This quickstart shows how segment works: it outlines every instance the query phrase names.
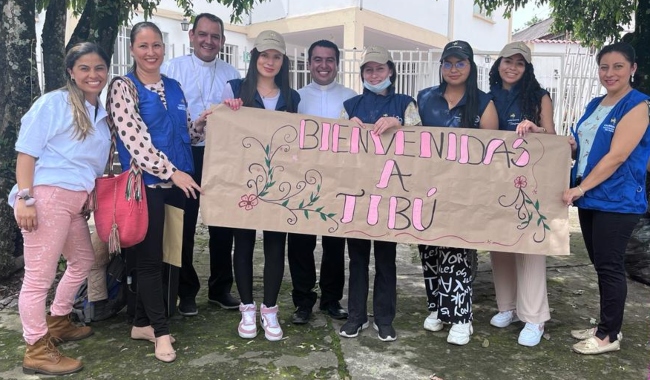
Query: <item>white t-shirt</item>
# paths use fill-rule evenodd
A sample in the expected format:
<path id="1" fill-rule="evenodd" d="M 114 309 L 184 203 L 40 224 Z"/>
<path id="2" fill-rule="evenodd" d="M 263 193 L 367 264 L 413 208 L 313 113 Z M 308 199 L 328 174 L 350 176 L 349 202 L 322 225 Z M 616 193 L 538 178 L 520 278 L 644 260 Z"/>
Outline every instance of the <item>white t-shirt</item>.
<path id="1" fill-rule="evenodd" d="M 21 127 L 15 147 L 17 152 L 36 157 L 33 186 L 44 185 L 54 186 L 74 191 L 85 191 L 89 193 L 94 189 L 96 178 L 102 176 L 107 163 L 110 147 L 110 135 L 106 111 L 99 99 L 96 107 L 87 102 L 85 103 L 94 131 L 81 140 L 74 136 L 73 114 L 66 90 L 56 90 L 41 96 L 21 119 Z M 16 184 L 9 194 L 8 203 L 13 207 L 18 189 Z"/>
<path id="2" fill-rule="evenodd" d="M 298 113 L 337 119 L 341 117 L 341 112 L 343 109 L 343 102 L 357 95 L 355 91 L 335 82 L 323 86 L 313 82 L 297 91 L 302 99 L 298 106 Z"/>
<path id="3" fill-rule="evenodd" d="M 176 80 L 181 84 L 184 93 L 189 106 L 190 115 L 192 120 L 196 120 L 203 111 L 207 109 L 212 105 L 221 103 L 222 93 L 227 81 L 241 78 L 239 71 L 229 64 L 218 58 L 210 62 L 206 62 L 201 60 L 193 54 L 175 58 L 164 63 L 161 68 L 161 72 L 167 76 Z M 196 144 L 195 146 L 205 146 L 203 141 Z"/>

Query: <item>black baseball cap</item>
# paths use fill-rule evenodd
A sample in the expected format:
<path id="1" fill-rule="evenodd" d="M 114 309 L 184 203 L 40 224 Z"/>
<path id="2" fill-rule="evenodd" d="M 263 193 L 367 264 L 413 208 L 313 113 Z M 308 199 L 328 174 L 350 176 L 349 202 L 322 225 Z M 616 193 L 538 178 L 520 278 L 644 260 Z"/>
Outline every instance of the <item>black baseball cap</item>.
<path id="1" fill-rule="evenodd" d="M 448 56 L 454 56 L 458 57 L 462 59 L 467 59 L 473 62 L 473 50 L 469 43 L 465 41 L 460 40 L 456 40 L 448 43 L 444 48 L 441 57 L 441 61 L 445 60 Z"/>

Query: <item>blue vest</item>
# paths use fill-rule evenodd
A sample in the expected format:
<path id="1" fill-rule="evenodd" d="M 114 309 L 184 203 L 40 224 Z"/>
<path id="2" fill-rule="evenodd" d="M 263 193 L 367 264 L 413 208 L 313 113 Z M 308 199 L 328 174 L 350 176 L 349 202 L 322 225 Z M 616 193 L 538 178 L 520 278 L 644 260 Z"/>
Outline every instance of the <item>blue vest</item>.
<path id="1" fill-rule="evenodd" d="M 163 104 L 158 94 L 145 88 L 143 84 L 131 73 L 125 75 L 134 82 L 138 92 L 138 101 L 137 108 L 140 116 L 146 125 L 151 138 L 151 142 L 154 147 L 165 154 L 169 160 L 177 169 L 190 174 L 194 173 L 193 160 L 187 123 L 187 104 L 180 86 L 178 82 L 163 75 L 162 79 L 164 86 L 167 109 Z M 125 170 L 130 166 L 131 156 L 122 140 L 117 138 L 117 148 L 121 165 Z M 160 178 L 143 170 L 144 185 L 149 185 L 164 181 Z"/>
<path id="2" fill-rule="evenodd" d="M 523 115 L 520 106 L 520 102 L 519 100 L 521 87 L 519 82 L 509 90 L 505 90 L 500 85 L 492 86 L 489 93 L 492 97 L 496 108 L 499 120 L 499 129 L 502 130 L 515 131 L 518 124 L 525 119 L 531 120 L 534 115 Z M 549 94 L 547 90 L 541 89 L 536 94 L 540 101 L 540 105 L 543 96 Z"/>
<path id="3" fill-rule="evenodd" d="M 285 111 L 293 113 L 297 112 L 299 101 L 300 103 L 300 96 L 297 91 L 291 89 L 291 97 L 293 105 L 293 109 L 288 109 L 285 98 L 281 92 L 277 103 L 275 109 L 277 111 Z M 233 92 L 235 98 L 239 98 L 240 96 L 241 89 L 244 79 L 235 79 L 228 81 L 230 85 Z M 260 95 L 256 90 L 255 95 L 255 105 L 252 107 L 265 109 L 264 104 Z"/>
<path id="4" fill-rule="evenodd" d="M 405 112 L 409 104 L 416 102 L 413 98 L 407 95 L 395 93 L 394 87 L 391 86 L 386 95 L 378 95 L 364 88 L 363 95 L 358 95 L 349 99 L 344 102 L 344 108 L 349 117 L 358 117 L 362 122 L 372 124 L 376 123 L 378 119 L 385 116 L 396 117 L 403 126 L 404 122 Z"/>
<path id="5" fill-rule="evenodd" d="M 418 109 L 423 126 L 453 127 L 478 128 L 480 124 L 480 119 L 491 99 L 491 96 L 478 89 L 478 116 L 473 125 L 469 126 L 461 126 L 462 112 L 466 103 L 466 93 L 461 99 L 451 110 L 447 101 L 443 96 L 446 88 L 446 84 L 441 84 L 440 86 L 436 86 L 424 89 L 418 93 L 417 98 Z"/>
<path id="6" fill-rule="evenodd" d="M 586 191 L 584 195 L 575 202 L 576 206 L 580 208 L 611 212 L 641 214 L 646 213 L 647 203 L 645 187 L 646 171 L 646 166 L 650 157 L 650 129 L 647 128 L 641 140 L 628 157 L 610 177 L 594 188 Z M 632 90 L 615 105 L 599 127 L 594 138 L 593 144 L 587 158 L 587 162 L 583 176 L 587 176 L 610 149 L 612 139 L 618 122 L 622 119 L 624 115 L 641 102 L 648 101 L 650 97 L 636 90 Z M 580 157 L 580 143 L 578 136 L 580 125 L 593 113 L 604 97 L 604 96 L 592 100 L 588 105 L 585 113 L 579 121 L 573 133 L 578 144 L 578 148 L 576 157 Z M 575 187 L 577 168 L 577 162 L 571 170 L 571 184 Z"/>

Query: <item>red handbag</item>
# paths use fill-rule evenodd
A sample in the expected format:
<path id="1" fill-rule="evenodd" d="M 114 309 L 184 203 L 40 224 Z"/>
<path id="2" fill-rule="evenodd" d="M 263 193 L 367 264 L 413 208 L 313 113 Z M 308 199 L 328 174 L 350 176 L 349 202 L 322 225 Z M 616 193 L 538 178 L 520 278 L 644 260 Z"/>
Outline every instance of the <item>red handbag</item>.
<path id="1" fill-rule="evenodd" d="M 95 179 L 95 203 L 94 218 L 98 237 L 103 241 L 108 243 L 110 253 L 121 252 L 121 248 L 127 248 L 137 244 L 144 240 L 148 227 L 148 211 L 141 170 L 132 159 L 130 168 L 118 175 L 113 175 L 113 153 L 115 149 L 116 134 L 111 130 L 111 147 L 108 165 L 108 175 Z"/>

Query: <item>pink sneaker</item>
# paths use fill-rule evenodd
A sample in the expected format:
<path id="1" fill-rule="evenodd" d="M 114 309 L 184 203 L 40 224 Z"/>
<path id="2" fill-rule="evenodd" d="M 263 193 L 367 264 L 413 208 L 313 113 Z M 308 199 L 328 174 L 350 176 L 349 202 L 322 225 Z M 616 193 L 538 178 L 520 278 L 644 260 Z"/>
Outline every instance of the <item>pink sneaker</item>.
<path id="1" fill-rule="evenodd" d="M 277 318 L 278 309 L 277 305 L 269 308 L 262 304 L 260 309 L 261 319 L 261 324 L 265 332 L 265 336 L 267 340 L 272 341 L 277 341 L 281 340 L 283 336 L 283 332 Z"/>
<path id="2" fill-rule="evenodd" d="M 240 304 L 239 307 L 242 317 L 238 327 L 238 332 L 240 337 L 244 338 L 249 339 L 255 338 L 257 334 L 256 317 L 256 306 L 254 302 L 251 304 Z"/>

